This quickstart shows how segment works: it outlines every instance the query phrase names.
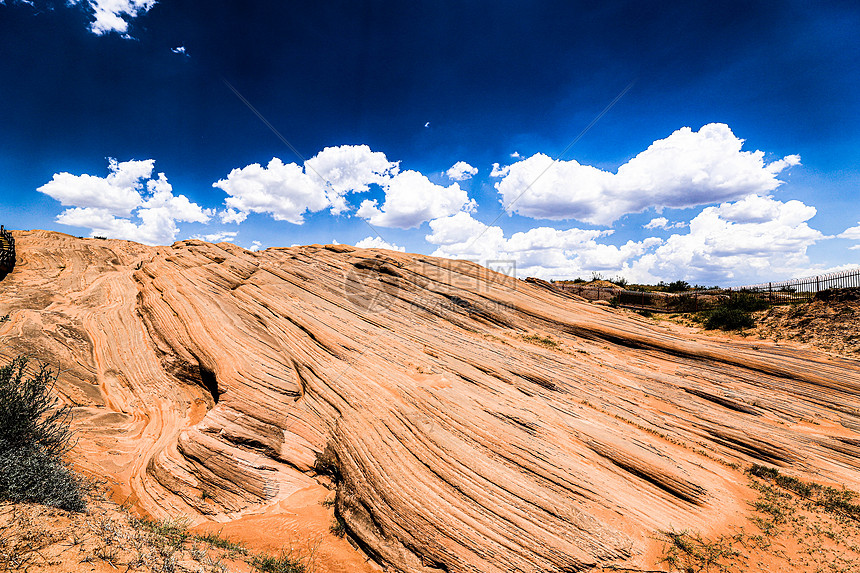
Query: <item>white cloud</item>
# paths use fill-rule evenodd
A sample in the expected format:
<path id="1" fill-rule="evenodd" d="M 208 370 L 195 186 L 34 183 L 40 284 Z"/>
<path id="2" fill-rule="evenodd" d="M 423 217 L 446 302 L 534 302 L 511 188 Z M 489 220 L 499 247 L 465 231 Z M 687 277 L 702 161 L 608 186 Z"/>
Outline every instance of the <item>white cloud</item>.
<path id="1" fill-rule="evenodd" d="M 606 276 L 623 276 L 635 282 L 683 279 L 696 282 L 745 284 L 809 274 L 810 265 L 806 252 L 809 246 L 828 237 L 806 224 L 816 213 L 815 208 L 796 201 L 781 202 L 769 197 L 751 195 L 739 201 L 706 208 L 690 222 L 689 233 L 675 234 L 665 240 L 655 237 L 613 246 L 604 242 L 614 231 L 586 230 L 575 228 L 560 230 L 549 227 L 539 227 L 505 237 L 501 227 L 485 225 L 465 212 L 430 221 L 431 233 L 424 238 L 437 247 L 433 255 L 454 258 L 464 258 L 484 263 L 495 260 L 515 260 L 519 277 L 536 276 L 546 279 L 569 279 L 599 271 Z"/>
<path id="2" fill-rule="evenodd" d="M 232 170 L 227 177 L 212 185 L 228 193 L 220 216 L 223 223 L 242 223 L 251 212 L 271 214 L 275 219 L 302 225 L 306 213 L 317 212 L 327 208 L 336 216 L 352 209 L 347 202 L 347 194 L 367 192 L 372 184 L 380 187 L 386 192 L 381 206 L 377 200 L 364 200 L 355 214 L 377 225 L 388 227 L 411 228 L 429 220 L 476 208 L 476 204 L 456 182 L 447 187 L 432 183 L 427 177 L 416 171 L 400 172 L 399 162 L 389 161 L 383 152 L 373 152 L 367 145 L 328 147 L 304 163 L 304 169 L 295 163 L 286 164 L 274 157 L 266 167 L 256 164 Z M 464 162 L 459 162 L 449 170 L 462 178 L 478 171 Z"/>
<path id="3" fill-rule="evenodd" d="M 646 229 L 659 229 L 668 230 L 676 228 L 682 228 L 687 226 L 687 224 L 683 222 L 678 222 L 670 224 L 667 218 L 663 217 L 658 217 L 653 219 L 648 223 L 642 226 Z"/>
<path id="4" fill-rule="evenodd" d="M 514 261 L 517 268 L 517 276 L 539 276 L 543 278 L 571 278 L 594 271 L 628 269 L 627 262 L 661 243 L 660 239 L 651 238 L 639 242 L 629 241 L 620 247 L 597 242 L 601 238 L 611 235 L 613 231 L 587 230 L 575 228 L 560 230 L 548 227 L 540 227 L 513 234 L 510 238 L 506 238 L 502 229 L 496 226 L 488 226 L 472 217 L 469 213 L 461 212 L 451 216 L 430 221 L 431 233 L 424 238 L 429 242 L 438 246 L 433 255 L 442 257 L 467 259 L 486 264 L 490 261 Z"/>
<path id="5" fill-rule="evenodd" d="M 52 180 L 38 189 L 69 207 L 56 218 L 58 223 L 91 229 L 91 234 L 136 241 L 148 244 L 165 244 L 173 242 L 178 232 L 177 221 L 207 223 L 213 212 L 203 209 L 183 195 L 174 196 L 172 187 L 163 173 L 158 174 L 158 178 L 151 178 L 155 160 L 119 162 L 109 159 L 109 175 L 103 178 L 86 174 L 77 176 L 66 173 L 55 174 Z"/>
<path id="6" fill-rule="evenodd" d="M 185 46 L 177 46 L 179 47 L 172 48 L 171 51 L 172 53 L 180 55 L 188 56 L 187 50 L 186 50 Z"/>
<path id="7" fill-rule="evenodd" d="M 308 176 L 302 168 L 294 163 L 284 164 L 279 158 L 273 158 L 265 168 L 255 163 L 240 169 L 233 169 L 228 175 L 226 180 L 219 180 L 212 186 L 221 189 L 228 194 L 225 204 L 227 209 L 220 214 L 222 222 L 242 222 L 250 212 L 271 214 L 274 219 L 287 221 L 296 224 L 303 224 L 305 212 L 317 212 L 329 206 L 330 202 L 323 186 L 316 176 Z"/>
<path id="8" fill-rule="evenodd" d="M 772 173 L 776 174 L 789 167 L 799 165 L 801 164 L 801 159 L 800 155 L 795 154 L 793 155 L 789 155 L 779 160 L 773 162 L 767 165 L 767 170 Z"/>
<path id="9" fill-rule="evenodd" d="M 339 214 L 348 209 L 344 196 L 348 193 L 357 193 L 366 192 L 371 184 L 384 185 L 392 175 L 396 175 L 399 170 L 399 162 L 389 162 L 383 152 L 374 152 L 366 145 L 345 145 L 338 147 L 327 147 L 305 163 L 305 171 L 308 176 L 317 176 L 317 183 L 324 185 L 328 182 L 327 197 L 331 205 L 331 214 Z"/>
<path id="10" fill-rule="evenodd" d="M 256 241 L 253 241 L 249 250 L 253 252 L 259 251 L 262 247 L 262 243 L 259 241 L 254 240 Z"/>
<path id="11" fill-rule="evenodd" d="M 447 170 L 446 174 L 449 179 L 456 181 L 463 181 L 471 178 L 478 173 L 478 169 L 463 161 L 459 161 Z"/>
<path id="12" fill-rule="evenodd" d="M 407 170 L 389 179 L 385 186 L 385 198 L 381 209 L 376 200 L 364 200 L 356 214 L 368 220 L 371 224 L 386 227 L 411 228 L 416 227 L 425 221 L 455 214 L 462 209 L 474 210 L 478 204 L 469 199 L 466 191 L 461 189 L 458 183 L 445 187 L 433 183 L 419 172 Z"/>
<path id="13" fill-rule="evenodd" d="M 142 199 L 140 193 L 144 185 L 143 181 L 151 176 L 154 166 L 154 160 L 119 162 L 111 158 L 109 162 L 109 175 L 105 178 L 85 174 L 78 176 L 63 172 L 54 175 L 51 181 L 42 186 L 37 190 L 59 201 L 63 206 L 96 207 L 105 210 L 113 215 L 127 216 L 142 203 Z"/>
<path id="14" fill-rule="evenodd" d="M 781 202 L 769 197 L 751 195 L 739 201 L 706 208 L 690 222 L 689 233 L 673 235 L 654 251 L 640 258 L 632 267 L 637 280 L 679 279 L 714 282 L 737 281 L 748 283 L 780 277 L 797 276 L 809 267 L 807 248 L 826 236 L 808 226 L 807 221 L 816 214 L 816 209 L 796 200 Z"/>
<path id="15" fill-rule="evenodd" d="M 504 167 L 500 167 L 499 163 L 493 163 L 491 171 L 490 176 L 496 178 L 501 177 L 505 177 L 511 169 L 511 166 Z"/>
<path id="16" fill-rule="evenodd" d="M 509 155 L 511 156 L 509 157 L 517 159 L 522 157 L 519 152 L 515 151 Z"/>
<path id="17" fill-rule="evenodd" d="M 405 248 L 392 243 L 389 243 L 378 236 L 374 237 L 369 236 L 357 242 L 355 246 L 359 248 L 375 248 L 392 250 L 401 252 L 405 252 Z"/>
<path id="18" fill-rule="evenodd" d="M 220 214 L 222 222 L 242 223 L 251 212 L 271 214 L 275 219 L 302 225 L 305 213 L 317 212 L 329 207 L 332 214 L 340 214 L 351 209 L 346 200 L 347 194 L 367 192 L 371 185 L 379 185 L 386 193 L 381 208 L 376 200 L 364 200 L 356 214 L 380 226 L 407 228 L 414 227 L 428 220 L 453 214 L 462 209 L 474 209 L 476 205 L 456 183 L 446 187 L 434 184 L 422 174 L 415 171 L 399 172 L 399 162 L 390 162 L 382 152 L 373 152 L 367 145 L 326 148 L 305 163 L 304 169 L 295 163 L 285 164 L 278 158 L 273 158 L 266 167 L 256 164 L 232 170 L 227 177 L 212 184 L 227 193 L 225 208 Z"/>
<path id="19" fill-rule="evenodd" d="M 852 227 L 847 229 L 843 232 L 838 235 L 839 238 L 853 240 L 860 240 L 860 222 L 858 222 L 858 226 Z M 855 246 L 851 248 L 856 248 Z"/>
<path id="20" fill-rule="evenodd" d="M 265 168 L 257 163 L 232 170 L 226 179 L 212 184 L 229 194 L 225 202 L 226 209 L 220 213 L 222 222 L 242 223 L 251 212 L 271 214 L 276 220 L 283 220 L 296 224 L 303 224 L 305 213 L 317 212 L 329 207 L 331 213 L 337 215 L 349 209 L 345 196 L 349 193 L 360 193 L 368 191 L 371 184 L 386 185 L 399 170 L 399 162 L 389 162 L 382 152 L 373 152 L 367 145 L 328 147 L 306 162 L 304 168 L 294 163 L 285 164 L 278 158 L 273 158 Z"/>
<path id="21" fill-rule="evenodd" d="M 129 39 L 128 30 L 129 21 L 147 12 L 157 4 L 156 0 L 67 0 L 70 5 L 84 4 L 92 13 L 93 20 L 90 24 L 90 30 L 97 35 L 103 35 L 114 31 Z"/>
<path id="22" fill-rule="evenodd" d="M 687 127 L 679 129 L 665 139 L 659 140 L 612 173 L 571 160 L 554 162 L 550 157 L 540 153 L 501 169 L 496 163 L 490 176 L 504 178 L 495 184 L 502 203 L 508 211 L 530 217 L 556 220 L 576 219 L 594 224 L 608 225 L 625 214 L 644 211 L 649 208 L 680 208 L 738 199 L 751 194 L 765 195 L 781 184 L 776 175 L 787 167 L 801 163 L 798 155 L 791 155 L 767 165 L 762 151 L 741 151 L 743 140 L 736 137 L 726 124 L 707 124 L 696 133 Z"/>
<path id="23" fill-rule="evenodd" d="M 643 226 L 643 228 L 648 229 L 654 229 L 656 228 L 665 229 L 669 222 L 667 218 L 663 217 L 659 217 L 657 218 L 653 218 L 650 222 Z"/>
<path id="24" fill-rule="evenodd" d="M 232 242 L 238 234 L 238 232 L 226 231 L 207 234 L 194 234 L 191 238 L 212 243 L 225 242 Z"/>

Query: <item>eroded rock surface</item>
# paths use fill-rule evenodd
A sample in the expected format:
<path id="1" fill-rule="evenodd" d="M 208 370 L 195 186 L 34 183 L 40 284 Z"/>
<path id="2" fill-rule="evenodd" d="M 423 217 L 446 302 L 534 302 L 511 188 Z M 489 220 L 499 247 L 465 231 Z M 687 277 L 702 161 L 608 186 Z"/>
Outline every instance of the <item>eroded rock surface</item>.
<path id="1" fill-rule="evenodd" d="M 716 531 L 746 509 L 744 466 L 761 462 L 821 481 L 860 489 L 860 362 L 762 342 L 740 343 L 681 337 L 644 320 L 622 316 L 545 287 L 504 277 L 469 262 L 335 245 L 247 251 L 232 245 L 185 241 L 163 248 L 35 231 L 15 233 L 19 257 L 14 271 L 0 283 L 0 314 L 11 314 L 0 327 L 3 357 L 26 353 L 61 366 L 60 389 L 74 408 L 80 439 L 75 463 L 91 472 L 111 477 L 118 492 L 155 517 L 182 514 L 229 524 L 251 519 L 277 520 L 291 501 L 331 476 L 339 512 L 356 542 L 379 563 L 406 572 L 571 572 L 599 565 L 653 566 L 653 532 L 671 526 Z"/>

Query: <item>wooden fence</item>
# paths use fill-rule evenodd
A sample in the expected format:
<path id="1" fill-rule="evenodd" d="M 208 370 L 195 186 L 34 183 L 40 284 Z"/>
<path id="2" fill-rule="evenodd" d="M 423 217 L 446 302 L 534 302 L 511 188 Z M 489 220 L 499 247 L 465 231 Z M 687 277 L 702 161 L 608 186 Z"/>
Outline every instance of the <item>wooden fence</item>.
<path id="1" fill-rule="evenodd" d="M 624 307 L 645 309 L 656 312 L 696 312 L 713 308 L 722 301 L 741 296 L 752 296 L 764 300 L 771 305 L 807 302 L 816 298 L 827 299 L 849 289 L 856 289 L 860 292 L 860 268 L 841 272 L 777 282 L 773 282 L 722 289 L 711 289 L 674 293 L 630 290 L 615 286 L 592 286 L 587 283 L 552 283 L 555 288 L 581 296 L 592 301 L 601 300 Z"/>
<path id="2" fill-rule="evenodd" d="M 2 278 L 7 274 L 13 270 L 16 258 L 15 247 L 15 242 L 14 238 L 10 232 L 5 230 L 5 226 L 0 226 L 0 278 Z"/>

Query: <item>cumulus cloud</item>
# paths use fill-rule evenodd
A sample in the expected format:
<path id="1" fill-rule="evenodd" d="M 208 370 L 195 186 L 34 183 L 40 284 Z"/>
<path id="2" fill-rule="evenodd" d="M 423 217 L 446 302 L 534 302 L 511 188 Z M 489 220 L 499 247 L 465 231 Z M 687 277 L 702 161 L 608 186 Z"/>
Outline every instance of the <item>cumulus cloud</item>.
<path id="1" fill-rule="evenodd" d="M 85 174 L 78 176 L 65 172 L 55 174 L 50 182 L 37 189 L 58 201 L 65 206 L 75 206 L 85 208 L 100 208 L 110 215 L 129 216 L 142 202 L 141 191 L 144 186 L 144 181 L 150 177 L 154 168 L 154 160 L 130 161 L 119 163 L 112 157 L 109 161 L 109 175 L 104 178 Z"/>
<path id="2" fill-rule="evenodd" d="M 294 163 L 284 164 L 279 158 L 273 158 L 266 167 L 256 163 L 240 169 L 233 169 L 225 179 L 214 182 L 213 187 L 219 188 L 229 194 L 225 201 L 226 210 L 221 213 L 222 222 L 241 223 L 251 212 L 271 214 L 274 219 L 287 221 L 296 224 L 304 224 L 304 213 L 320 211 L 330 205 L 325 186 L 315 177 L 310 176 L 299 166 Z"/>
<path id="3" fill-rule="evenodd" d="M 654 229 L 656 228 L 665 229 L 669 222 L 667 218 L 663 217 L 657 217 L 659 218 L 654 218 L 648 223 L 643 226 L 643 228 L 648 229 Z"/>
<path id="4" fill-rule="evenodd" d="M 340 214 L 348 208 L 344 196 L 348 193 L 359 193 L 368 191 L 370 184 L 384 185 L 392 175 L 396 175 L 399 170 L 399 162 L 390 162 L 382 152 L 374 152 L 366 145 L 344 145 L 339 147 L 327 147 L 305 163 L 305 171 L 309 176 L 316 175 L 319 179 L 317 183 L 328 187 L 326 194 L 330 204 L 332 214 Z"/>
<path id="5" fill-rule="evenodd" d="M 553 162 L 551 157 L 539 153 L 506 167 L 494 165 L 491 176 L 503 178 L 495 186 L 506 211 L 530 217 L 555 220 L 574 219 L 598 225 L 607 225 L 626 214 L 644 211 L 649 208 L 681 208 L 739 199 L 750 194 L 765 195 L 783 183 L 775 176 L 786 168 L 800 163 L 800 157 L 794 154 L 766 165 L 763 151 L 741 151 L 744 140 L 737 138 L 726 124 L 706 124 L 697 133 L 687 126 L 658 141 L 619 168 L 616 173 L 581 164 L 574 160 Z"/>
<path id="6" fill-rule="evenodd" d="M 262 249 L 262 242 L 254 240 L 256 241 L 253 241 L 249 250 L 253 252 L 256 252 Z"/>
<path id="7" fill-rule="evenodd" d="M 257 163 L 232 170 L 227 177 L 212 184 L 227 194 L 220 216 L 223 223 L 241 223 L 252 213 L 264 213 L 278 219 L 301 225 L 307 213 L 314 213 L 328 208 L 332 214 L 339 215 L 352 209 L 347 200 L 348 194 L 368 192 L 373 184 L 385 192 L 381 206 L 378 200 L 363 200 L 356 214 L 373 224 L 388 227 L 412 228 L 432 219 L 448 216 L 462 210 L 473 210 L 477 205 L 456 182 L 447 187 L 432 183 L 424 174 L 410 170 L 400 172 L 399 162 L 389 161 L 383 152 L 373 152 L 367 145 L 345 145 L 338 147 L 328 147 L 301 166 L 274 158 L 264 167 Z M 451 168 L 461 178 L 478 171 L 463 161 Z"/>
<path id="8" fill-rule="evenodd" d="M 500 163 L 493 163 L 491 172 L 490 176 L 495 178 L 502 177 L 506 176 L 510 170 L 510 166 L 504 167 L 500 167 Z"/>
<path id="9" fill-rule="evenodd" d="M 796 200 L 781 202 L 772 198 L 750 195 L 739 201 L 706 208 L 690 222 L 688 234 L 674 234 L 652 253 L 647 254 L 636 261 L 633 268 L 637 280 L 682 279 L 715 282 L 754 282 L 783 276 L 787 277 L 796 276 L 809 266 L 806 248 L 827 237 L 806 223 L 816 214 L 816 209 Z"/>
<path id="10" fill-rule="evenodd" d="M 93 20 L 90 24 L 90 30 L 97 35 L 102 35 L 115 32 L 129 39 L 128 30 L 129 22 L 135 18 L 147 12 L 157 4 L 156 0 L 69 0 L 69 5 L 83 5 L 91 12 Z"/>
<path id="11" fill-rule="evenodd" d="M 364 200 L 356 214 L 368 220 L 371 224 L 385 227 L 410 228 L 416 227 L 425 221 L 455 214 L 462 209 L 468 211 L 474 210 L 477 206 L 474 200 L 469 199 L 466 191 L 460 188 L 458 183 L 445 187 L 433 183 L 424 175 L 416 171 L 409 170 L 398 174 L 387 181 L 384 187 L 385 197 L 383 205 L 379 208 L 377 200 Z"/>
<path id="12" fill-rule="evenodd" d="M 373 237 L 369 236 L 357 242 L 355 246 L 359 248 L 375 248 L 392 250 L 401 252 L 405 252 L 405 247 L 396 246 L 396 244 L 390 243 L 378 236 Z"/>
<path id="13" fill-rule="evenodd" d="M 575 277 L 592 271 L 628 269 L 627 262 L 660 244 L 661 239 L 651 238 L 639 242 L 629 241 L 620 247 L 599 242 L 599 240 L 612 234 L 612 230 L 586 230 L 575 228 L 560 230 L 549 227 L 538 227 L 506 237 L 499 226 L 488 226 L 472 217 L 470 213 L 460 212 L 455 215 L 430 221 L 431 233 L 424 237 L 428 242 L 437 246 L 433 256 L 467 259 L 486 264 L 495 261 L 514 261 L 518 276 L 539 276 L 546 279 Z"/>
<path id="14" fill-rule="evenodd" d="M 799 201 L 780 202 L 770 197 L 751 195 L 739 201 L 705 208 L 690 222 L 687 234 L 673 234 L 667 239 L 651 237 L 618 245 L 607 244 L 612 230 L 557 229 L 550 227 L 538 227 L 506 237 L 501 227 L 486 225 L 464 212 L 430 222 L 431 233 L 424 238 L 437 247 L 433 255 L 454 258 L 465 258 L 485 264 L 495 260 L 511 260 L 516 262 L 519 277 L 536 276 L 546 279 L 567 279 L 599 272 L 609 276 L 621 275 L 635 282 L 652 282 L 680 279 L 713 284 L 745 284 L 809 274 L 810 265 L 806 252 L 809 246 L 828 237 L 809 227 L 807 221 L 815 215 L 816 209 Z"/>
<path id="15" fill-rule="evenodd" d="M 860 222 L 858 222 L 858 226 L 852 227 L 847 229 L 837 236 L 840 238 L 852 240 L 856 240 L 860 241 Z M 857 248 L 856 246 L 851 248 Z"/>
<path id="16" fill-rule="evenodd" d="M 66 173 L 55 174 L 51 181 L 40 187 L 39 191 L 59 201 L 62 205 L 70 207 L 61 213 L 56 219 L 58 223 L 91 229 L 91 234 L 136 241 L 148 244 L 166 244 L 174 241 L 178 230 L 175 222 L 208 222 L 213 212 L 203 209 L 183 195 L 174 195 L 172 187 L 163 172 L 153 179 L 154 160 L 119 162 L 109 159 L 109 173 L 105 178 L 86 174 L 77 176 Z"/>
<path id="17" fill-rule="evenodd" d="M 652 218 L 649 223 L 643 225 L 643 228 L 648 229 L 660 229 L 667 230 L 675 228 L 681 228 L 686 226 L 686 223 L 682 222 L 678 222 L 670 224 L 667 218 L 663 217 Z"/>
<path id="18" fill-rule="evenodd" d="M 446 174 L 449 179 L 456 181 L 463 181 L 471 178 L 478 173 L 478 169 L 463 161 L 459 161 L 447 170 Z"/>
<path id="19" fill-rule="evenodd" d="M 298 224 L 304 223 L 304 215 L 328 208 L 332 214 L 338 215 L 351 209 L 346 199 L 348 194 L 367 192 L 372 184 L 384 189 L 385 199 L 381 208 L 375 200 L 364 200 L 357 215 L 383 226 L 408 228 L 419 225 L 424 221 L 454 213 L 463 208 L 474 208 L 474 203 L 456 183 L 448 187 L 433 184 L 423 175 L 415 171 L 399 172 L 399 162 L 388 161 L 384 153 L 374 152 L 366 145 L 355 146 L 328 147 L 305 163 L 304 168 L 294 163 L 286 164 L 274 157 L 265 168 L 256 163 L 233 171 L 225 178 L 212 185 L 226 192 L 225 208 L 220 214 L 222 222 L 242 223 L 251 212 L 271 214 L 275 219 Z"/>
<path id="20" fill-rule="evenodd" d="M 191 238 L 212 243 L 225 242 L 232 242 L 238 234 L 238 232 L 226 231 L 207 234 L 194 234 Z"/>

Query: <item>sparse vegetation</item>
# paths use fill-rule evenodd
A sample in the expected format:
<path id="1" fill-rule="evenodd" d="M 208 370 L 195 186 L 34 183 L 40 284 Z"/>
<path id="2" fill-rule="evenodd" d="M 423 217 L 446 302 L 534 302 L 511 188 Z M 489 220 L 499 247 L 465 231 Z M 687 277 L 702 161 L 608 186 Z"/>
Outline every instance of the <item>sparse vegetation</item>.
<path id="1" fill-rule="evenodd" d="M 261 573 L 307 573 L 309 569 L 305 560 L 298 558 L 290 552 L 284 552 L 278 556 L 261 555 L 253 557 L 249 562 L 255 569 Z"/>
<path id="2" fill-rule="evenodd" d="M 794 477 L 782 474 L 775 468 L 757 465 L 753 465 L 747 472 L 751 475 L 766 480 L 807 500 L 821 507 L 825 511 L 842 515 L 860 522 L 860 504 L 853 503 L 858 497 L 858 493 L 844 488 L 840 489 L 811 482 L 805 482 Z"/>
<path id="3" fill-rule="evenodd" d="M 207 533 L 193 536 L 195 539 L 204 543 L 212 547 L 215 547 L 226 551 L 231 555 L 237 554 L 246 555 L 248 554 L 248 550 L 241 544 L 221 536 L 220 532 L 218 533 Z"/>
<path id="4" fill-rule="evenodd" d="M 347 529 L 346 528 L 346 524 L 342 517 L 338 514 L 336 512 L 330 527 L 330 532 L 337 537 L 341 538 L 345 537 Z"/>
<path id="5" fill-rule="evenodd" d="M 667 292 L 684 292 L 690 290 L 691 288 L 690 284 L 686 281 L 680 279 L 667 283 L 660 281 L 657 285 L 658 289 Z"/>
<path id="6" fill-rule="evenodd" d="M 183 518 L 162 520 L 132 519 L 132 525 L 141 530 L 147 531 L 159 537 L 177 548 L 182 546 L 190 537 L 188 520 Z"/>
<path id="7" fill-rule="evenodd" d="M 668 544 L 661 562 L 668 564 L 672 569 L 686 573 L 694 573 L 715 571 L 726 572 L 731 571 L 729 560 L 741 554 L 733 547 L 733 539 L 722 536 L 713 541 L 702 538 L 700 535 L 687 532 L 661 531 L 660 534 L 664 537 Z"/>
<path id="8" fill-rule="evenodd" d="M 560 347 L 559 342 L 548 336 L 542 336 L 538 334 L 534 334 L 530 335 L 522 335 L 522 339 L 527 342 L 541 346 L 551 349 L 556 349 Z"/>
<path id="9" fill-rule="evenodd" d="M 755 323 L 751 313 L 768 308 L 768 302 L 752 294 L 740 293 L 720 302 L 715 309 L 700 313 L 698 318 L 704 322 L 704 328 L 711 330 L 739 330 L 753 327 Z"/>
<path id="10" fill-rule="evenodd" d="M 71 511 L 85 510 L 84 483 L 65 463 L 63 457 L 72 446 L 72 435 L 69 425 L 69 408 L 59 405 L 59 401 L 52 393 L 57 378 L 51 369 L 43 365 L 33 374 L 27 374 L 28 360 L 20 357 L 0 369 L 0 469 L 0 501 L 39 503 Z"/>
<path id="11" fill-rule="evenodd" d="M 733 535 L 708 539 L 695 532 L 660 531 L 660 538 L 665 544 L 662 560 L 671 570 L 686 573 L 703 573 L 761 569 L 847 573 L 855 571 L 860 558 L 860 508 L 854 501 L 859 497 L 856 492 L 805 481 L 782 473 L 774 467 L 754 465 L 746 470 L 752 488 L 759 494 L 750 504 L 751 514 L 747 517 L 755 529 L 737 528 Z"/>

